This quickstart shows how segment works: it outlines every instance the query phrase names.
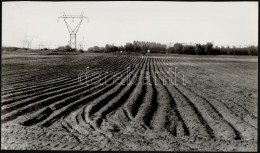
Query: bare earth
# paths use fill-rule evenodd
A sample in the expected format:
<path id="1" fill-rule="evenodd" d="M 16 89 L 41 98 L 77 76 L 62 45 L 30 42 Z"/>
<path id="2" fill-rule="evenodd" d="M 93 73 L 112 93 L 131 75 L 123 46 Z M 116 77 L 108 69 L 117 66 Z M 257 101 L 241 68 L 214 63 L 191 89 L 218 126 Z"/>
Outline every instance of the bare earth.
<path id="1" fill-rule="evenodd" d="M 1 107 L 1 149 L 80 150 L 156 150 L 189 151 L 193 150 L 206 151 L 257 151 L 257 91 L 258 61 L 257 57 L 241 56 L 205 56 L 171 55 L 148 55 L 144 56 L 128 55 L 96 54 L 52 55 L 29 52 L 2 52 Z M 88 66 L 88 85 L 78 83 L 78 74 L 86 72 Z M 176 84 L 170 84 L 169 76 L 173 74 L 176 67 L 178 72 L 182 72 L 178 75 Z M 133 82 L 137 80 L 138 84 L 128 85 L 128 81 Z M 100 82 L 100 78 L 106 79 L 106 84 Z M 181 74 L 185 75 L 185 83 L 184 85 Z M 173 69 L 173 73 L 168 73 L 169 68 Z"/>

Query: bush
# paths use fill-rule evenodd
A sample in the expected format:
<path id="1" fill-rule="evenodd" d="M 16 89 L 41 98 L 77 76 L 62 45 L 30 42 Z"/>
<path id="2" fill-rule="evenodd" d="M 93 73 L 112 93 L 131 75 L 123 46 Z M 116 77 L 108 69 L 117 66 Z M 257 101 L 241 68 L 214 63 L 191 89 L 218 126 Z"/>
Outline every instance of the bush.
<path id="1" fill-rule="evenodd" d="M 68 45 L 64 46 L 61 46 L 55 49 L 54 51 L 59 52 L 74 52 L 77 50 L 74 48 L 72 48 Z"/>
<path id="2" fill-rule="evenodd" d="M 88 48 L 88 52 L 105 52 L 105 48 L 103 47 L 93 46 L 95 47 L 92 47 Z"/>
<path id="3" fill-rule="evenodd" d="M 84 53 L 84 52 L 81 48 L 79 51 L 80 53 Z"/>
<path id="4" fill-rule="evenodd" d="M 43 48 L 40 50 L 44 50 L 45 51 L 50 49 L 47 48 Z"/>

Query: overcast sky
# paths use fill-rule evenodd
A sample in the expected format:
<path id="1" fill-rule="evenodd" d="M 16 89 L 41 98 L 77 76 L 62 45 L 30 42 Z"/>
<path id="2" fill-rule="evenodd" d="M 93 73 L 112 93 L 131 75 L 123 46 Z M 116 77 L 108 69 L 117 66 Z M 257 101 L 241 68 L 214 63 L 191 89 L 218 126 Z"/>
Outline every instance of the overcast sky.
<path id="1" fill-rule="evenodd" d="M 258 2 L 164 2 L 2 2 L 2 46 L 13 46 L 22 47 L 22 42 L 26 35 L 28 39 L 33 39 L 32 44 L 32 48 L 38 48 L 39 44 L 42 43 L 51 48 L 67 44 L 69 39 L 69 33 L 63 20 L 57 21 L 57 17 L 62 15 L 63 11 L 69 15 L 80 15 L 83 10 L 85 16 L 89 17 L 89 22 L 83 21 L 77 35 L 77 40 L 85 45 L 85 49 L 94 45 L 105 46 L 105 44 L 123 45 L 127 42 L 133 42 L 134 40 L 145 41 L 151 41 L 168 44 L 170 42 L 174 43 L 178 42 L 193 43 L 204 43 L 214 41 L 214 45 L 222 46 L 234 46 L 257 45 L 258 41 Z M 73 21 L 75 22 L 70 24 L 75 24 L 77 20 Z"/>

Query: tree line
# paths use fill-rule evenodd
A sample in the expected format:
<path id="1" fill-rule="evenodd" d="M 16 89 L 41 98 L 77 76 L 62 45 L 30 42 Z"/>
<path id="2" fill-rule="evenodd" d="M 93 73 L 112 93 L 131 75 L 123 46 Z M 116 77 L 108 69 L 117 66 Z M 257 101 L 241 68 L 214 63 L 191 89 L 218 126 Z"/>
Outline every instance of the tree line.
<path id="1" fill-rule="evenodd" d="M 210 43 L 202 44 L 188 45 L 184 45 L 180 43 L 175 43 L 174 46 L 168 48 L 167 51 L 169 53 L 183 54 L 202 55 L 258 55 L 258 47 L 256 46 L 238 47 L 233 46 L 232 48 L 228 46 L 227 47 L 221 46 L 223 47 L 217 47 L 219 46 L 214 47 L 212 43 L 208 42 Z"/>
<path id="2" fill-rule="evenodd" d="M 258 47 L 256 46 L 238 47 L 232 46 L 234 47 L 228 47 L 230 46 L 224 47 L 225 46 L 220 47 L 216 46 L 214 47 L 213 43 L 209 42 L 205 44 L 197 44 L 193 45 L 189 44 L 176 43 L 172 46 L 168 48 L 166 44 L 157 43 L 153 42 L 135 41 L 132 43 L 127 43 L 123 46 L 118 46 L 106 44 L 105 47 L 101 47 L 97 46 L 91 47 L 87 50 L 90 52 L 102 52 L 106 53 L 113 52 L 119 52 L 123 51 L 125 52 L 144 53 L 142 54 L 149 53 L 162 53 L 181 54 L 202 55 L 258 55 Z"/>
<path id="3" fill-rule="evenodd" d="M 106 44 L 105 47 L 102 47 L 96 46 L 88 48 L 88 51 L 91 52 L 106 52 L 104 53 L 113 52 L 117 52 L 124 51 L 128 52 L 143 53 L 148 53 L 146 52 L 153 53 L 159 53 L 165 51 L 166 51 L 167 47 L 166 44 L 157 43 L 153 42 L 139 41 L 135 41 L 132 43 L 127 43 L 123 46 L 124 45 L 118 46 L 116 46 L 112 44 Z"/>

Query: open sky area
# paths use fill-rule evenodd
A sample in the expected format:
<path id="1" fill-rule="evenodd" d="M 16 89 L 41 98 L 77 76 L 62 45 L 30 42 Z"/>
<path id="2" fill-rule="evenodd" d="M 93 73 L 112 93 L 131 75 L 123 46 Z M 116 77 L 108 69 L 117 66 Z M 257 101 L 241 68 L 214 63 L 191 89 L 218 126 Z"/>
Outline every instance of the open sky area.
<path id="1" fill-rule="evenodd" d="M 89 18 L 89 22 L 84 20 L 79 29 L 77 36 L 78 43 L 84 44 L 86 49 L 95 45 L 102 46 L 106 44 L 123 45 L 127 42 L 133 42 L 134 40 L 155 42 L 169 44 L 170 42 L 174 43 L 178 42 L 183 43 L 199 43 L 214 42 L 214 46 L 237 46 L 258 45 L 258 2 L 166 2 L 160 1 L 158 2 L 2 2 L 2 46 L 9 46 L 22 47 L 22 41 L 26 38 L 32 40 L 32 48 L 38 48 L 39 44 L 43 44 L 47 47 L 54 48 L 68 44 L 69 37 L 69 33 L 63 19 L 57 22 L 57 18 L 65 13 L 68 15 L 80 15 L 84 10 L 84 15 Z M 73 27 L 78 21 L 68 20 Z"/>

